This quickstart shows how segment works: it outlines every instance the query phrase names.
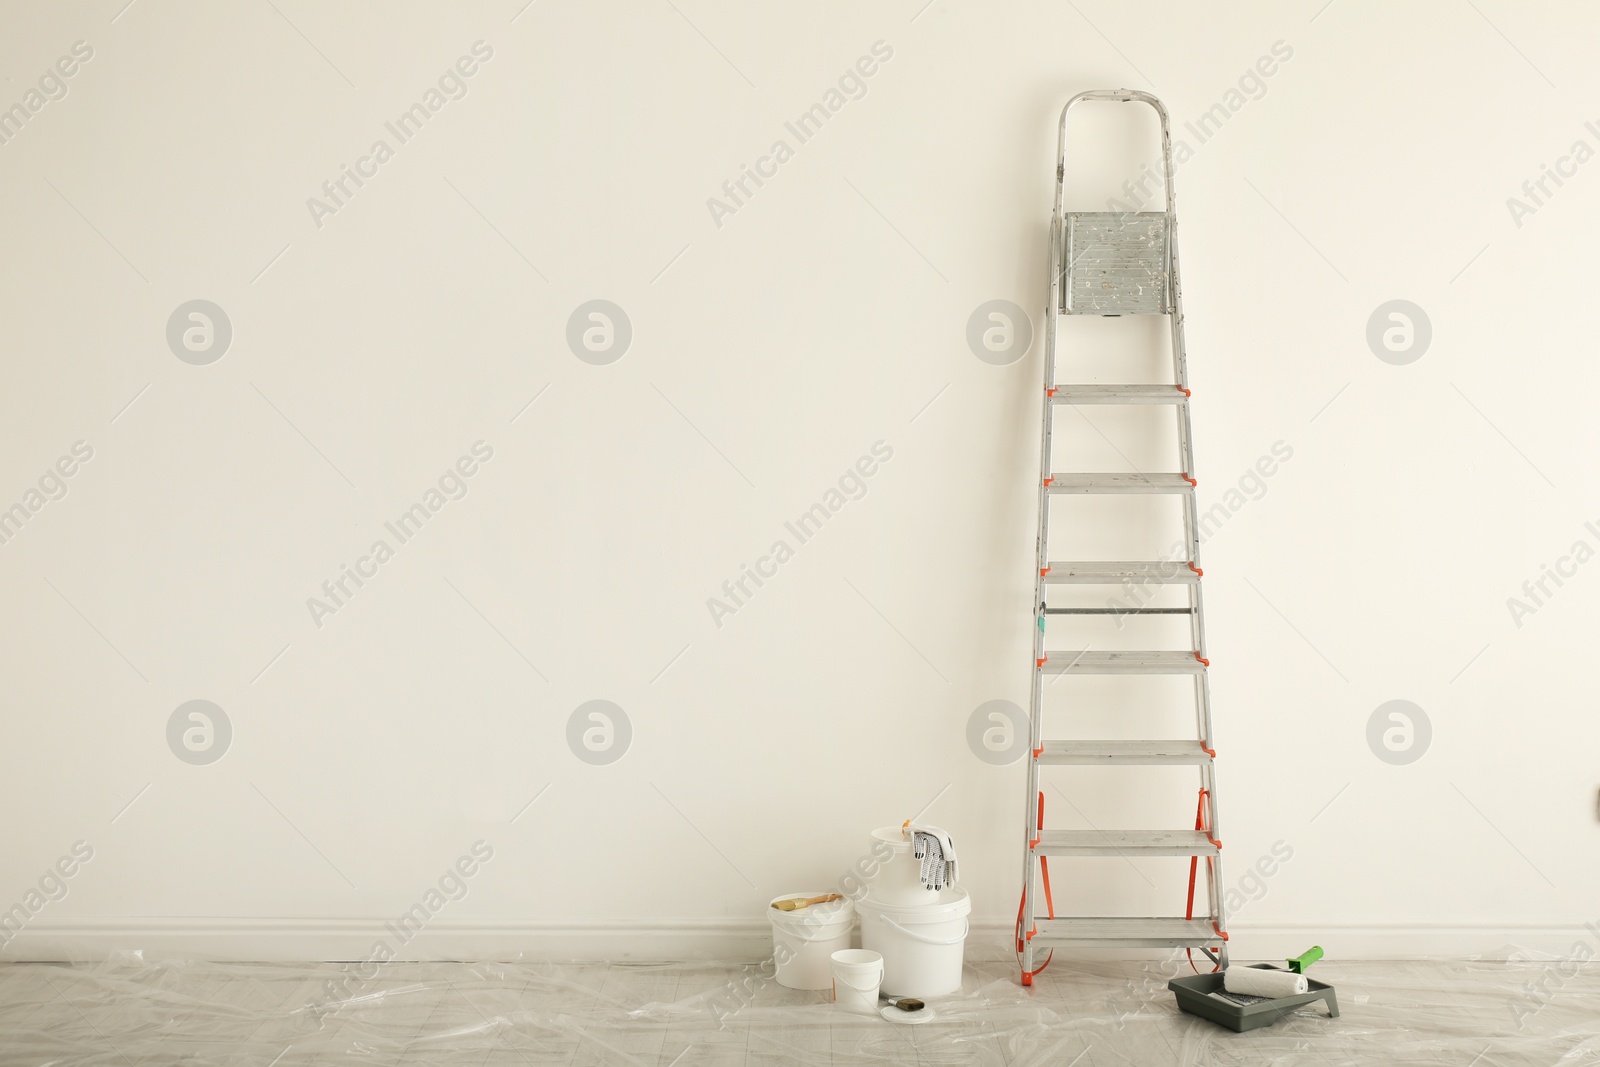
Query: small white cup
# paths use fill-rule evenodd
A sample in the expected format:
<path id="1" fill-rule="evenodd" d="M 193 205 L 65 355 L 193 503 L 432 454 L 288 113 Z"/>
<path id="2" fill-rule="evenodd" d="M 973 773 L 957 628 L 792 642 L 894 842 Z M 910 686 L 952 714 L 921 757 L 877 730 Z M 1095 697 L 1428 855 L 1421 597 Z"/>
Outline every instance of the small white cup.
<path id="1" fill-rule="evenodd" d="M 845 1010 L 874 1014 L 878 1008 L 879 992 L 883 976 L 883 958 L 878 952 L 861 949 L 842 949 L 831 954 L 830 961 L 834 999 Z"/>

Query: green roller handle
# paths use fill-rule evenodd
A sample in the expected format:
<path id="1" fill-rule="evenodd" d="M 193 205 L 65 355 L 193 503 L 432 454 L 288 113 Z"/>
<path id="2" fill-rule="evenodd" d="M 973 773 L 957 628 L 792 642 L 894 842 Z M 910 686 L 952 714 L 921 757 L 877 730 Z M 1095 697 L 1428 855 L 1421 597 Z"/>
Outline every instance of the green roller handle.
<path id="1" fill-rule="evenodd" d="M 1297 957 L 1290 958 L 1286 961 L 1291 972 L 1299 974 L 1303 974 L 1312 964 L 1323 958 L 1324 952 L 1320 946 L 1312 946 L 1311 948 Z"/>

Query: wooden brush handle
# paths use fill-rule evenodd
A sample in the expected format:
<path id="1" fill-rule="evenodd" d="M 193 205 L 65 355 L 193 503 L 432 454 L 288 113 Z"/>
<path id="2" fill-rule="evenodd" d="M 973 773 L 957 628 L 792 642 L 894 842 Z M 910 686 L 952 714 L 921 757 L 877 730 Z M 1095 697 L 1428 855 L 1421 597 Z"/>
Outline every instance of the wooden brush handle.
<path id="1" fill-rule="evenodd" d="M 787 911 L 798 910 L 816 904 L 830 902 L 842 899 L 840 894 L 835 893 L 818 896 L 813 898 L 794 898 L 773 902 L 771 907 L 778 910 Z"/>

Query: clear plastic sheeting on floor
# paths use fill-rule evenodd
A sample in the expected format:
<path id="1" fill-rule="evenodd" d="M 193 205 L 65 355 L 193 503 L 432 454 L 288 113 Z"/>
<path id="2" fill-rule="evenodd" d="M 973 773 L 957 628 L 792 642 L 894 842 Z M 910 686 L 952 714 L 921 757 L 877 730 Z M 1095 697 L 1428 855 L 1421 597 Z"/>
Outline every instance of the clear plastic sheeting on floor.
<path id="1" fill-rule="evenodd" d="M 1600 971 L 1563 959 L 1434 963 L 1318 963 L 1313 974 L 1336 987 L 1342 1016 L 1329 1020 L 1319 1006 L 1264 1029 L 1238 1035 L 1177 1011 L 1165 979 L 1190 970 L 1182 964 L 1053 964 L 1030 991 L 1019 987 L 1011 965 L 970 964 L 962 992 L 929 1002 L 937 1018 L 915 1027 L 842 1012 L 818 993 L 783 989 L 762 968 L 704 964 L 395 963 L 380 967 L 152 961 L 128 954 L 96 965 L 12 964 L 0 966 L 0 1065 L 170 1065 L 439 1064 L 443 1065 L 632 1064 L 690 1067 L 707 1064 L 1140 1065 L 1448 1065 L 1452 1067 L 1600 1063 Z"/>

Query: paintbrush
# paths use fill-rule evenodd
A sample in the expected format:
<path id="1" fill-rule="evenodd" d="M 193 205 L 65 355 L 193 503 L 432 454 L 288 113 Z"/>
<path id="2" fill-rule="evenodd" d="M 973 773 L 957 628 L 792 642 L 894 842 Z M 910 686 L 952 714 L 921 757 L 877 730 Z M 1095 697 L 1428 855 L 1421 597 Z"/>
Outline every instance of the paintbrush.
<path id="1" fill-rule="evenodd" d="M 802 909 L 811 905 L 835 901 L 842 899 L 841 895 L 835 893 L 809 898 L 793 898 L 772 902 L 771 907 L 778 910 L 791 911 Z"/>

